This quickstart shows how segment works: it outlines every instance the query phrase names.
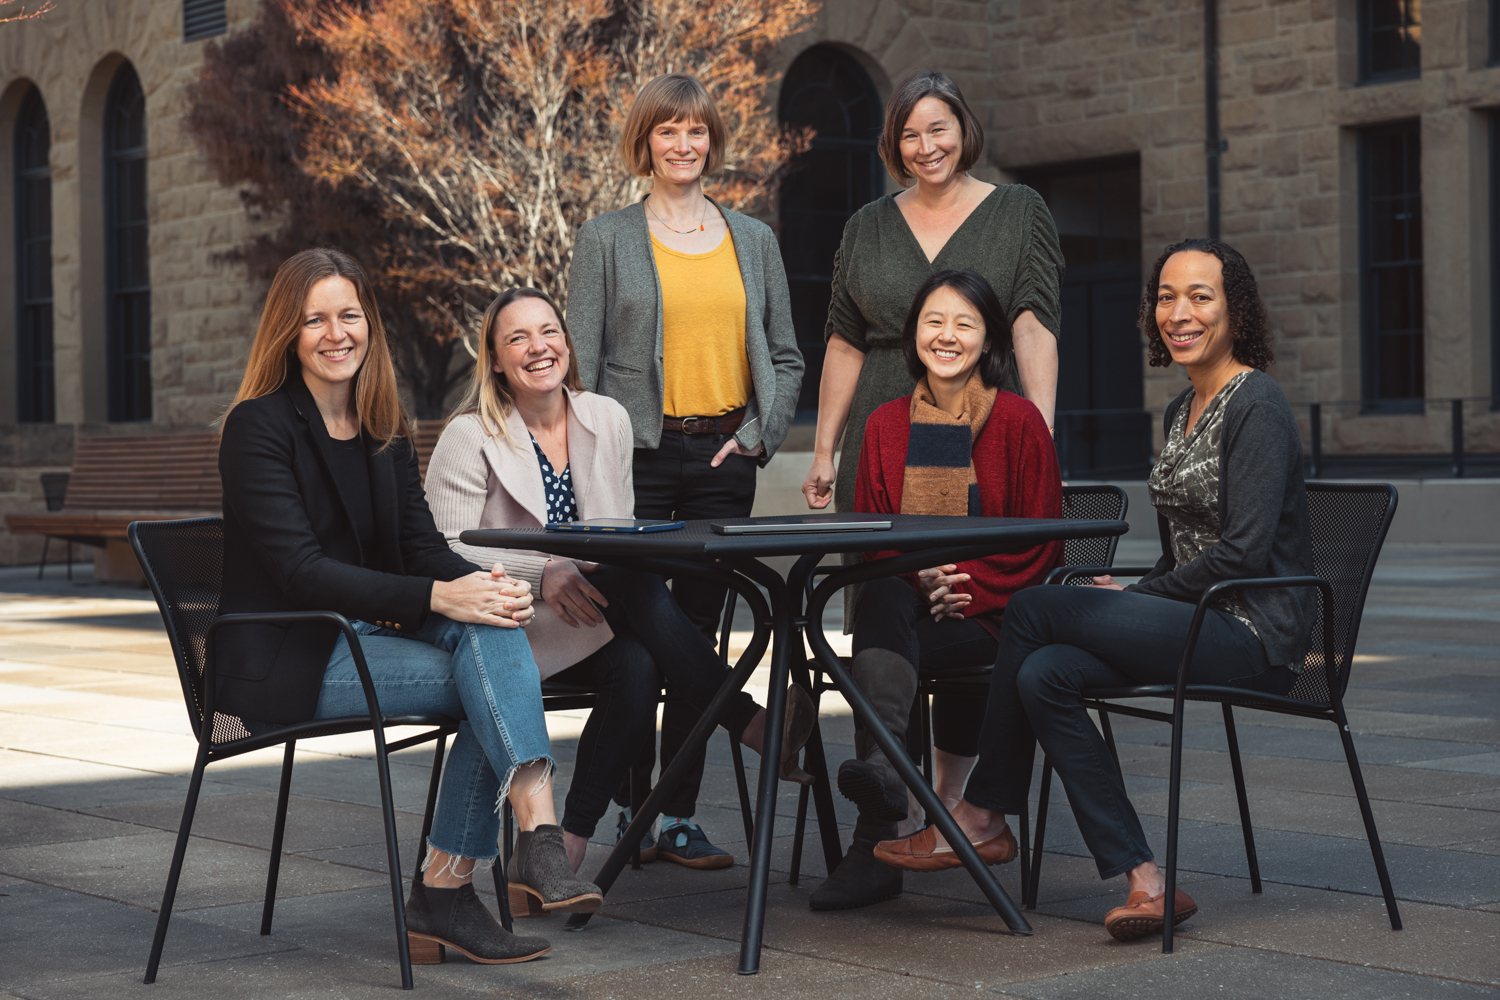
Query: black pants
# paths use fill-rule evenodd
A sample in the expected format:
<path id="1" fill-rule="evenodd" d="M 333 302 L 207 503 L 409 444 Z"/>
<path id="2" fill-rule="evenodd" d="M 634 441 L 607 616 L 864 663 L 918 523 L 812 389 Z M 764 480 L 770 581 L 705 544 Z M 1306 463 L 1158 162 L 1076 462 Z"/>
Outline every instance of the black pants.
<path id="1" fill-rule="evenodd" d="M 642 746 L 653 741 L 657 700 L 664 678 L 675 697 L 695 721 L 706 708 L 727 673 L 714 648 L 680 611 L 659 576 L 603 565 L 588 578 L 609 603 L 602 613 L 616 637 L 588 658 L 554 676 L 553 680 L 597 688 L 599 696 L 579 739 L 573 778 L 565 804 L 563 829 L 588 838 L 609 806 L 611 792 L 619 785 Z M 751 696 L 742 692 L 727 708 L 721 723 L 736 740 L 760 708 Z"/>
<path id="2" fill-rule="evenodd" d="M 754 458 L 730 454 L 717 469 L 709 463 L 730 436 L 717 434 L 688 435 L 664 431 L 658 449 L 635 449 L 633 468 L 636 518 L 683 519 L 749 517 L 754 503 L 757 464 Z M 714 644 L 728 588 L 691 579 L 673 581 L 672 596 L 684 614 Z M 701 714 L 684 701 L 674 698 L 668 677 L 668 701 L 662 713 L 661 755 L 664 767 L 674 759 Z M 691 816 L 694 812 L 704 769 L 704 755 L 700 752 L 661 812 L 668 816 Z M 650 790 L 655 758 L 654 741 L 648 741 L 633 767 L 636 802 L 627 802 L 627 786 L 622 782 L 615 798 L 619 804 L 638 808 Z"/>
<path id="3" fill-rule="evenodd" d="M 980 744 L 980 758 L 968 782 L 965 800 L 992 811 L 1016 816 L 1027 802 L 1036 742 L 1040 743 L 1062 782 L 1079 828 L 1103 878 L 1112 878 L 1154 858 L 1126 792 L 1121 773 L 1080 698 L 1084 689 L 1173 683 L 1195 608 L 1190 604 L 1142 594 L 1080 587 L 1040 586 L 1019 592 L 1010 602 L 1004 620 Z M 1205 618 L 1188 676 L 1192 683 L 1232 685 L 1285 695 L 1296 678 L 1287 667 L 1269 667 L 1262 644 L 1247 625 L 1224 612 L 1212 611 Z"/>
<path id="4" fill-rule="evenodd" d="M 907 659 L 924 679 L 969 672 L 992 663 L 998 646 L 986 628 L 971 619 L 932 620 L 921 597 L 903 579 L 888 576 L 862 585 L 855 613 L 852 650 L 856 655 L 865 649 L 878 648 L 897 653 Z M 934 696 L 932 712 L 934 745 L 945 752 L 967 757 L 976 755 L 985 709 L 984 701 L 976 696 L 942 694 Z M 907 731 L 908 754 L 918 760 L 925 752 L 919 723 L 920 699 L 915 701 Z"/>

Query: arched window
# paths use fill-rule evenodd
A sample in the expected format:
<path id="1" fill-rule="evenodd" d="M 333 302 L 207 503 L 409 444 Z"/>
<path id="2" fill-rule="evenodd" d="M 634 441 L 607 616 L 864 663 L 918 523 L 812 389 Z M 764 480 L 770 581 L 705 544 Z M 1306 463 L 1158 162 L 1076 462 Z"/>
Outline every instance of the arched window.
<path id="1" fill-rule="evenodd" d="M 863 67 L 850 55 L 831 45 L 815 45 L 798 56 L 786 73 L 780 96 L 780 121 L 794 127 L 812 127 L 817 133 L 811 148 L 792 164 L 780 190 L 781 248 L 790 288 L 793 317 L 799 345 L 807 363 L 799 405 L 800 410 L 816 410 L 824 347 L 824 332 L 830 302 L 833 260 L 847 219 L 859 208 L 883 193 L 883 167 L 876 150 L 883 112 L 875 85 Z"/>
<path id="2" fill-rule="evenodd" d="M 39 90 L 32 86 L 22 102 L 16 126 L 14 145 L 16 267 L 17 287 L 16 360 L 17 422 L 51 422 L 55 420 L 53 325 L 52 244 L 50 153 L 50 126 L 46 107 Z"/>
<path id="3" fill-rule="evenodd" d="M 136 73 L 128 63 L 117 71 L 106 99 L 104 117 L 106 242 L 108 417 L 110 421 L 150 421 L 152 412 L 151 353 L 151 314 L 149 264 L 149 224 L 147 206 L 147 160 L 145 98 Z"/>

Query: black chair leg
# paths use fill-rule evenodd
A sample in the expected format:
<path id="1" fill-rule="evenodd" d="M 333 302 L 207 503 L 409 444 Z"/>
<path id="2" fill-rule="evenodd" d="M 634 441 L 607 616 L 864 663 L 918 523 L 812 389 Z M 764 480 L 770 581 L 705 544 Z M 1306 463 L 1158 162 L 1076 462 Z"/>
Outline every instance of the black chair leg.
<path id="1" fill-rule="evenodd" d="M 72 579 L 71 570 L 73 559 L 73 543 L 70 539 L 67 543 L 67 559 L 66 576 L 69 581 Z"/>
<path id="2" fill-rule="evenodd" d="M 503 854 L 497 857 L 492 868 L 493 879 L 497 896 L 497 904 L 502 927 L 508 932 L 513 932 L 513 915 L 509 905 L 508 881 L 506 875 L 507 856 Z"/>
<path id="3" fill-rule="evenodd" d="M 1018 817 L 1021 891 L 1021 897 L 1024 905 L 1030 894 L 1030 874 L 1031 864 L 1030 851 L 1029 806 L 1024 806 Z"/>
<path id="4" fill-rule="evenodd" d="M 1107 744 L 1110 753 L 1118 770 L 1119 766 L 1119 755 L 1112 729 L 1108 711 L 1101 709 L 1098 712 L 1101 730 Z"/>
<path id="5" fill-rule="evenodd" d="M 920 737 L 923 750 L 923 768 L 924 776 L 929 785 L 933 784 L 935 763 L 934 742 L 934 735 L 932 721 L 932 699 L 929 693 L 919 693 L 918 697 L 920 706 L 919 719 L 921 728 Z"/>
<path id="6" fill-rule="evenodd" d="M 1031 855 L 1032 867 L 1030 879 L 1030 899 L 1023 898 L 1023 905 L 1027 908 L 1036 909 L 1039 884 L 1045 840 L 1045 834 L 1053 771 L 1049 760 L 1044 755 L 1043 770 L 1039 793 L 1036 831 Z"/>
<path id="7" fill-rule="evenodd" d="M 800 879 L 800 871 L 804 842 L 804 837 L 810 791 L 809 786 L 800 786 L 799 791 L 795 827 L 795 835 L 793 841 L 789 885 L 798 886 Z"/>
<path id="8" fill-rule="evenodd" d="M 376 760 L 388 857 L 387 862 L 390 875 L 398 954 L 403 989 L 410 990 L 414 987 L 404 910 L 403 878 L 399 863 L 399 849 L 388 758 L 380 730 L 376 730 Z"/>
<path id="9" fill-rule="evenodd" d="M 447 734 L 440 734 L 436 739 L 433 764 L 422 828 L 416 855 L 416 862 L 414 867 L 413 882 L 421 881 L 427 847 L 427 842 L 431 832 L 439 790 L 447 738 Z"/>
<path id="10" fill-rule="evenodd" d="M 1403 929 L 1397 904 L 1362 774 L 1359 766 L 1353 741 L 1341 703 L 1335 703 L 1336 718 L 1370 846 L 1393 931 Z"/>
<path id="11" fill-rule="evenodd" d="M 747 847 L 753 839 L 753 808 L 749 792 L 742 748 L 738 740 L 730 738 L 731 754 L 734 766 L 738 793 Z"/>
<path id="12" fill-rule="evenodd" d="M 155 982 L 191 829 L 207 759 L 207 747 L 205 743 L 200 749 L 192 774 L 162 902 L 143 983 L 150 984 Z"/>
<path id="13" fill-rule="evenodd" d="M 271 930 L 279 870 L 294 759 L 296 740 L 286 742 L 268 869 L 267 882 L 260 932 L 262 936 L 270 935 Z"/>
<path id="14" fill-rule="evenodd" d="M 1223 702 L 1222 707 L 1236 790 L 1248 865 L 1253 893 L 1262 893 L 1262 887 L 1245 782 L 1231 705 Z"/>
<path id="15" fill-rule="evenodd" d="M 1175 897 L 1180 808 L 1182 750 L 1185 703 L 1179 698 L 1174 706 L 1172 729 L 1166 864 L 1162 953 L 1172 954 L 1175 917 Z"/>
<path id="16" fill-rule="evenodd" d="M 37 579 L 42 580 L 50 544 L 50 536 L 44 536 L 44 546 L 38 566 L 38 572 Z"/>

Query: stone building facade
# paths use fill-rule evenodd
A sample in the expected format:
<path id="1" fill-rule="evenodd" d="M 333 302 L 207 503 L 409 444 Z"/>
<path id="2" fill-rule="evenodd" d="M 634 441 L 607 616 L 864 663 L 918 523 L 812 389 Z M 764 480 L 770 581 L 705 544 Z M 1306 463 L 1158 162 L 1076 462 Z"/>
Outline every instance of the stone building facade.
<path id="1" fill-rule="evenodd" d="M 1323 402 L 1320 434 L 1325 452 L 1440 452 L 1449 448 L 1450 399 L 1464 399 L 1468 447 L 1494 452 L 1500 440 L 1492 253 L 1500 67 L 1491 66 L 1500 29 L 1493 0 L 1217 0 L 1222 233 L 1254 266 L 1277 333 L 1276 375 L 1307 426 L 1308 403 Z M 185 20 L 221 6 L 228 31 L 253 18 L 258 0 L 92 0 L 59 4 L 44 20 L 0 26 L 0 372 L 0 511 L 42 508 L 38 472 L 67 469 L 76 435 L 206 427 L 222 410 L 236 386 L 263 290 L 210 260 L 252 234 L 236 192 L 220 188 L 177 125 L 204 46 L 185 37 Z M 987 127 L 988 145 L 980 177 L 1036 185 L 1053 206 L 1070 260 L 1065 292 L 1062 409 L 1085 412 L 1073 447 L 1123 453 L 1151 446 L 1143 429 L 1182 385 L 1181 371 L 1148 368 L 1134 320 L 1142 274 L 1166 244 L 1208 230 L 1204 0 L 826 0 L 814 30 L 783 45 L 772 68 L 781 76 L 771 104 L 786 121 L 818 123 L 821 137 L 784 192 L 779 224 L 809 361 L 809 391 L 815 386 L 831 245 L 848 211 L 892 186 L 873 158 L 874 131 L 892 84 L 914 68 L 938 68 L 954 76 Z M 109 103 L 128 64 L 144 97 L 145 222 L 149 252 L 149 421 L 119 420 L 109 340 L 117 281 L 105 246 L 111 234 Z M 20 366 L 35 287 L 26 286 L 24 182 L 39 176 L 50 180 L 50 291 L 53 401 L 49 419 L 39 421 Z M 42 172 L 17 160 L 37 93 L 44 102 L 50 141 Z M 0 533 L 0 564 L 34 560 L 40 543 Z M 1111 462 L 1092 453 L 1081 465 L 1107 471 Z"/>

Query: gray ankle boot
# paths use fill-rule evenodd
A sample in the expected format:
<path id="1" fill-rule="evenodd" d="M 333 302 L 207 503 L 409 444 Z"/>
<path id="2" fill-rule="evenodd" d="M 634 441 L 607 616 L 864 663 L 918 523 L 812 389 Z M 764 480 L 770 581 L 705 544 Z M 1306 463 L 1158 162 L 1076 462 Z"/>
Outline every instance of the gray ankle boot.
<path id="1" fill-rule="evenodd" d="M 602 892 L 597 886 L 581 879 L 573 872 L 566 855 L 562 827 L 549 823 L 518 834 L 513 855 L 506 869 L 510 907 L 514 916 L 540 916 L 553 911 L 592 913 L 602 909 Z"/>
<path id="2" fill-rule="evenodd" d="M 855 743 L 857 759 L 845 761 L 838 770 L 838 786 L 841 793 L 858 806 L 861 819 L 894 822 L 906 818 L 908 810 L 907 790 L 895 768 L 869 733 L 856 724 Z M 882 649 L 866 649 L 853 658 L 850 672 L 855 683 L 867 697 L 898 744 L 904 744 L 913 701 L 917 691 L 917 672 L 904 656 Z"/>
<path id="3" fill-rule="evenodd" d="M 842 861 L 830 875 L 809 897 L 810 909 L 822 911 L 852 909 L 871 905 L 901 894 L 903 886 L 902 870 L 885 865 L 874 858 L 873 849 L 877 842 L 896 838 L 896 823 L 872 821 L 862 816 L 856 823 L 852 845 Z"/>

